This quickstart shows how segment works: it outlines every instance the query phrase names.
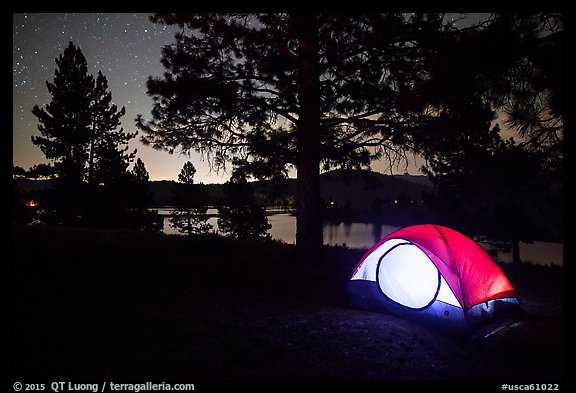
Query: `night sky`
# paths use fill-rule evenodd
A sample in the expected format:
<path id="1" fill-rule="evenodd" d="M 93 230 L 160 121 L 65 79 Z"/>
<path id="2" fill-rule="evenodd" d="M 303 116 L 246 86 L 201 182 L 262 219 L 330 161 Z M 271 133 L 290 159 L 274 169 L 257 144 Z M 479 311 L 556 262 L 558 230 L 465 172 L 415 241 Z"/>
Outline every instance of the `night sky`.
<path id="1" fill-rule="evenodd" d="M 62 54 L 69 41 L 80 47 L 87 61 L 89 72 L 95 76 L 100 69 L 107 78 L 114 103 L 120 108 L 126 106 L 126 113 L 122 118 L 122 126 L 125 131 L 135 132 L 134 118 L 140 113 L 149 120 L 152 101 L 146 93 L 146 81 L 149 75 L 162 75 L 163 68 L 160 63 L 162 46 L 172 42 L 177 27 L 166 26 L 150 22 L 147 14 L 118 13 L 106 14 L 99 13 L 69 14 L 48 13 L 40 14 L 13 14 L 13 164 L 27 169 L 34 164 L 50 162 L 44 159 L 40 149 L 31 143 L 31 135 L 39 135 L 37 118 L 30 112 L 35 104 L 43 107 L 52 99 L 46 87 L 46 81 L 53 81 L 56 66 L 55 58 Z M 230 176 L 225 173 L 210 173 L 207 163 L 202 161 L 200 156 L 192 152 L 190 157 L 176 153 L 172 155 L 141 145 L 139 135 L 130 142 L 131 149 L 137 149 L 137 156 L 143 160 L 152 180 L 175 179 L 186 161 L 191 160 L 198 170 L 194 181 L 209 183 L 222 183 Z"/>
<path id="2" fill-rule="evenodd" d="M 69 41 L 80 47 L 87 61 L 89 72 L 95 76 L 100 69 L 107 78 L 114 102 L 119 108 L 126 106 L 126 113 L 122 118 L 122 127 L 129 132 L 135 131 L 134 118 L 140 113 L 149 120 L 152 101 L 146 93 L 146 81 L 149 75 L 160 76 L 164 70 L 160 63 L 162 47 L 173 42 L 177 27 L 151 23 L 147 17 L 151 14 L 135 13 L 38 13 L 13 14 L 13 164 L 27 169 L 36 164 L 49 162 L 44 158 L 40 149 L 31 142 L 31 135 L 39 135 L 37 118 L 30 112 L 35 104 L 43 108 L 52 99 L 46 87 L 46 81 L 53 81 L 56 66 L 55 58 L 62 54 Z M 192 152 L 190 156 L 157 151 L 142 145 L 139 141 L 140 135 L 131 141 L 130 147 L 137 150 L 137 156 L 143 160 L 150 175 L 150 180 L 175 180 L 184 163 L 189 160 L 193 162 L 197 170 L 195 182 L 221 183 L 229 179 L 229 173 L 219 173 L 211 172 L 208 165 L 199 154 Z M 392 168 L 394 172 L 407 172 L 419 174 L 415 164 L 408 167 Z M 385 162 L 373 164 L 373 169 L 390 173 Z M 480 13 L 467 18 L 475 20 Z"/>

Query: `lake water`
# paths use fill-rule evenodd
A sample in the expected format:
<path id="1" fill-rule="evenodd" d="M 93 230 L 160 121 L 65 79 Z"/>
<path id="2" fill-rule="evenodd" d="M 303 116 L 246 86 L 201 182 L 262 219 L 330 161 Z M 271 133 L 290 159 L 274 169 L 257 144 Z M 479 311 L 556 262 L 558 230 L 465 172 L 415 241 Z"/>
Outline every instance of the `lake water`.
<path id="1" fill-rule="evenodd" d="M 350 248 L 367 249 L 383 237 L 401 228 L 396 226 L 365 223 L 325 223 L 323 229 L 324 243 L 328 245 L 344 245 Z M 530 243 L 520 242 L 520 255 L 522 260 L 544 265 L 563 265 L 563 243 L 544 242 L 537 241 Z M 272 227 L 269 231 L 272 238 L 290 244 L 295 244 L 296 224 L 296 217 L 287 213 L 269 215 L 268 220 Z M 161 214 L 165 215 L 164 222 L 164 234 L 179 234 L 176 230 L 170 227 L 167 215 L 171 209 L 165 209 L 158 209 Z M 496 258 L 498 262 L 512 262 L 511 252 L 498 251 Z M 217 217 L 210 217 L 207 222 L 212 225 L 214 233 L 218 231 Z M 479 245 L 488 250 L 493 247 L 488 243 L 478 242 Z M 217 209 L 208 209 L 208 214 L 218 214 Z"/>

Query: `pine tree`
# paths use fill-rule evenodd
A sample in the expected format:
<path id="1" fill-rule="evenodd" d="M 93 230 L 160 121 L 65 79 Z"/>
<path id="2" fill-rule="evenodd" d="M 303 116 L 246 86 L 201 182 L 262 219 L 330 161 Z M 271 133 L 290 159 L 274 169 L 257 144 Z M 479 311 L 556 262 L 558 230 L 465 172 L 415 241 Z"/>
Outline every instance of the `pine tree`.
<path id="1" fill-rule="evenodd" d="M 152 202 L 152 195 L 149 189 L 149 174 L 142 159 L 138 158 L 135 163 L 133 168 L 130 172 L 131 177 L 130 186 L 128 190 L 129 210 L 129 220 L 133 228 L 144 231 L 161 232 L 162 230 L 163 219 L 158 215 L 158 211 L 150 209 Z"/>
<path id="2" fill-rule="evenodd" d="M 134 209 L 142 211 L 147 210 L 150 206 L 152 202 L 152 196 L 149 190 L 149 174 L 143 161 L 139 158 L 135 162 L 133 169 L 130 173 L 131 177 L 130 198 L 130 206 Z"/>
<path id="3" fill-rule="evenodd" d="M 112 93 L 108 91 L 108 84 L 105 76 L 100 71 L 96 79 L 87 73 L 87 64 L 80 48 L 70 42 L 63 54 L 56 58 L 57 67 L 53 82 L 47 82 L 48 91 L 52 94 L 52 101 L 47 104 L 45 109 L 35 105 L 32 111 L 34 115 L 38 117 L 40 136 L 33 136 L 32 140 L 53 163 L 41 168 L 43 174 L 49 174 L 55 178 L 55 187 L 46 206 L 47 218 L 59 222 L 70 224 L 84 224 L 100 226 L 122 226 L 122 218 L 127 207 L 126 188 L 131 179 L 128 169 L 130 163 L 135 157 L 136 151 L 129 153 L 128 143 L 137 133 L 126 133 L 119 127 L 121 118 L 125 112 L 125 108 L 119 109 L 112 102 Z"/>
<path id="4" fill-rule="evenodd" d="M 198 184 L 194 184 L 194 177 L 196 170 L 192 163 L 189 161 L 184 164 L 182 169 L 178 176 L 178 181 L 173 190 L 173 200 L 174 208 L 170 222 L 171 227 L 176 228 L 179 232 L 187 235 L 207 233 L 212 229 L 212 226 L 206 222 L 209 218 L 206 213 L 207 209 L 208 194 L 206 188 L 202 183 Z"/>
<path id="5" fill-rule="evenodd" d="M 46 83 L 48 90 L 52 96 L 52 101 L 43 109 L 35 105 L 32 111 L 34 115 L 38 117 L 40 123 L 38 127 L 41 136 L 32 136 L 32 143 L 40 147 L 47 159 L 53 160 L 56 171 L 59 178 L 74 183 L 81 183 L 84 179 L 88 149 L 87 148 L 91 134 L 90 130 L 92 118 L 91 103 L 94 80 L 92 76 L 88 74 L 86 61 L 80 49 L 70 42 L 63 54 L 56 58 L 57 70 L 56 68 L 54 81 Z"/>
<path id="6" fill-rule="evenodd" d="M 41 136 L 32 136 L 32 143 L 39 146 L 46 158 L 53 161 L 53 166 L 56 177 L 55 189 L 50 202 L 46 207 L 55 212 L 54 220 L 68 224 L 77 223 L 81 220 L 86 194 L 84 184 L 88 154 L 88 146 L 91 134 L 91 103 L 94 80 L 92 76 L 88 74 L 86 61 L 80 49 L 70 42 L 68 46 L 56 60 L 57 67 L 53 82 L 46 83 L 49 92 L 52 96 L 51 102 L 47 104 L 45 109 L 34 106 L 32 112 L 39 120 L 38 128 Z"/>
<path id="7" fill-rule="evenodd" d="M 135 137 L 137 133 L 127 133 L 120 127 L 120 118 L 126 113 L 123 106 L 119 111 L 116 105 L 112 103 L 112 94 L 108 89 L 107 79 L 99 70 L 96 80 L 91 108 L 92 112 L 92 132 L 90 148 L 89 175 L 89 184 L 104 184 L 122 181 L 129 165 L 136 155 L 136 150 L 127 154 L 129 141 Z"/>
<path id="8" fill-rule="evenodd" d="M 222 204 L 219 208 L 219 214 L 218 225 L 219 231 L 225 235 L 242 239 L 271 238 L 267 232 L 271 227 L 266 216 L 265 208 L 256 204 L 252 187 L 248 183 L 246 178 L 242 173 L 236 172 L 224 186 L 224 199 Z"/>
<path id="9" fill-rule="evenodd" d="M 120 127 L 120 118 L 126 113 L 123 106 L 119 111 L 116 105 L 112 103 L 112 94 L 108 89 L 107 78 L 99 71 L 95 81 L 92 97 L 91 108 L 92 114 L 91 137 L 89 150 L 88 179 L 91 201 L 86 207 L 87 215 L 95 216 L 97 225 L 108 227 L 132 227 L 137 226 L 135 215 L 131 208 L 132 202 L 130 189 L 133 187 L 131 174 L 128 170 L 129 165 L 135 156 L 136 150 L 128 152 L 130 140 L 135 137 L 136 133 L 127 133 Z"/>
<path id="10" fill-rule="evenodd" d="M 428 60 L 429 78 L 417 86 L 409 100 L 419 103 L 434 115 L 422 121 L 412 136 L 414 144 L 426 160 L 425 170 L 437 189 L 436 207 L 442 211 L 441 218 L 453 217 L 451 223 L 470 232 L 481 233 L 496 238 L 513 240 L 513 260 L 519 261 L 519 240 L 532 240 L 536 237 L 562 236 L 562 183 L 563 135 L 562 80 L 563 16 L 558 14 L 493 15 L 492 21 L 482 28 L 465 30 L 458 35 L 447 35 L 435 41 Z M 506 139 L 495 120 L 502 121 L 507 134 L 515 131 L 517 138 Z"/>
<path id="11" fill-rule="evenodd" d="M 207 14 L 158 14 L 151 18 L 154 22 L 182 26 L 182 32 L 176 35 L 174 44 L 164 47 L 162 62 L 166 70 L 163 77 L 150 77 L 146 88 L 155 101 L 151 122 L 138 117 L 137 124 L 145 132 L 144 141 L 170 152 L 180 148 L 185 152 L 193 149 L 205 153 L 217 168 L 228 161 L 259 178 L 270 178 L 294 168 L 297 172 L 296 210 L 297 220 L 296 245 L 307 257 L 321 253 L 323 243 L 320 189 L 320 170 L 367 167 L 373 159 L 385 158 L 394 163 L 402 159 L 403 149 L 408 147 L 409 134 L 415 120 L 404 113 L 402 99 L 426 73 L 426 42 L 446 30 L 441 15 L 415 14 L 410 17 L 404 14 L 305 14 L 277 13 L 255 14 Z"/>
<path id="12" fill-rule="evenodd" d="M 137 184 L 142 185 L 147 185 L 147 184 L 149 180 L 149 174 L 147 170 L 143 161 L 139 158 L 136 161 L 132 170 L 132 174 L 134 179 Z"/>

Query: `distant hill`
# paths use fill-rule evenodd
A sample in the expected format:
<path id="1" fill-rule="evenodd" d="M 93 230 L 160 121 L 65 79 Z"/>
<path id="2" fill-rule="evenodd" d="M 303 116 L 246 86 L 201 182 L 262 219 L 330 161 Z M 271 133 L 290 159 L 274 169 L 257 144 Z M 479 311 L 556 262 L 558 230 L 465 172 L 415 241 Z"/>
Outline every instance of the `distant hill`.
<path id="1" fill-rule="evenodd" d="M 173 195 L 173 190 L 176 183 L 175 181 L 167 180 L 163 180 L 159 181 L 151 181 L 149 187 L 150 192 L 152 193 L 153 201 L 152 205 L 155 207 L 170 206 Z M 212 203 L 222 198 L 223 194 L 223 184 L 206 184 L 209 197 Z"/>
<path id="2" fill-rule="evenodd" d="M 424 176 L 405 175 L 387 175 L 367 170 L 335 170 L 321 174 L 320 179 L 321 197 L 326 204 L 332 199 L 338 206 L 356 210 L 367 210 L 372 209 L 379 204 L 391 204 L 404 202 L 421 205 L 424 193 L 433 193 L 432 183 Z M 272 194 L 295 195 L 296 191 L 296 179 L 287 179 L 280 182 L 271 180 L 250 182 L 256 192 L 262 199 Z M 153 207 L 170 206 L 173 188 L 176 182 L 168 180 L 150 181 L 150 191 L 153 196 Z M 53 183 L 49 180 L 30 180 L 25 179 L 17 181 L 20 191 L 24 194 L 43 188 L 49 188 Z M 223 184 L 206 184 L 211 203 L 216 204 L 223 196 Z"/>
<path id="3" fill-rule="evenodd" d="M 340 207 L 344 207 L 356 211 L 368 211 L 376 209 L 384 205 L 390 205 L 401 204 L 417 206 L 422 206 L 425 193 L 432 193 L 434 190 L 430 182 L 424 176 L 398 175 L 386 175 L 376 172 L 365 170 L 335 170 L 321 175 L 321 195 L 325 202 L 332 200 Z"/>
<path id="4" fill-rule="evenodd" d="M 17 183 L 20 191 L 24 194 L 34 191 L 47 188 L 51 188 L 53 181 L 51 180 L 36 180 L 24 179 L 20 179 Z"/>
<path id="5" fill-rule="evenodd" d="M 335 170 L 321 174 L 320 180 L 322 200 L 327 201 L 331 198 L 335 199 L 343 206 L 347 204 L 358 207 L 363 206 L 371 206 L 379 200 L 392 202 L 396 199 L 407 198 L 417 201 L 421 201 L 424 192 L 433 192 L 433 186 L 426 176 L 402 175 L 388 175 L 366 170 Z M 282 193 L 292 195 L 296 195 L 296 179 L 291 178 L 284 180 L 280 183 L 270 180 L 250 182 L 257 194 L 266 195 L 273 193 Z M 150 190 L 153 194 L 153 206 L 169 206 L 175 181 L 162 180 L 164 181 L 151 181 Z M 207 184 L 207 188 L 212 204 L 223 198 L 223 184 Z"/>
<path id="6" fill-rule="evenodd" d="M 420 184 L 424 186 L 432 188 L 434 187 L 432 183 L 427 176 L 423 175 L 415 175 L 404 174 L 400 175 L 391 175 L 395 178 L 403 180 Z"/>

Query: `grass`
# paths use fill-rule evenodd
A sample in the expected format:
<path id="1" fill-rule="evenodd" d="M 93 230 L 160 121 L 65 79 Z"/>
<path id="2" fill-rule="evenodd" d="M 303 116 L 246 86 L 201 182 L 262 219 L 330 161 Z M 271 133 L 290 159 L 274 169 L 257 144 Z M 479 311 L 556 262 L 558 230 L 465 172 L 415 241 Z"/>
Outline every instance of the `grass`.
<path id="1" fill-rule="evenodd" d="M 188 237 L 182 236 L 41 226 L 15 226 L 13 243 L 14 359 L 14 379 L 53 378 L 103 380 L 222 380 L 253 379 L 257 380 L 440 379 L 530 379 L 534 382 L 562 378 L 563 326 L 562 270 L 528 265 L 506 267 L 505 271 L 525 302 L 529 316 L 527 320 L 480 343 L 461 342 L 439 332 L 392 316 L 349 309 L 343 306 L 341 300 L 346 281 L 363 251 L 327 246 L 322 261 L 311 261 L 299 256 L 293 246 L 272 241 L 264 242 L 237 241 L 213 235 Z"/>

